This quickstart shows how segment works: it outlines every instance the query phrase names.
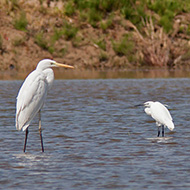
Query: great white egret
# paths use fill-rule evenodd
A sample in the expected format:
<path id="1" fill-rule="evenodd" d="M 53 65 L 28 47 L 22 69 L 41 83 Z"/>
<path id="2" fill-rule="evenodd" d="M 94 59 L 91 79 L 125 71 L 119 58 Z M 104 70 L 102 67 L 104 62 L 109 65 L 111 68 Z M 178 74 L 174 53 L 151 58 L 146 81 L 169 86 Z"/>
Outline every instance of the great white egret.
<path id="1" fill-rule="evenodd" d="M 156 122 L 156 124 L 158 127 L 158 138 L 160 135 L 160 128 L 162 125 L 162 137 L 164 137 L 164 128 L 167 127 L 168 127 L 169 130 L 173 131 L 174 127 L 173 119 L 172 118 L 169 111 L 168 110 L 163 104 L 157 101 L 156 102 L 150 101 L 148 101 L 143 104 L 145 108 L 144 110 L 146 114 L 151 116 Z"/>
<path id="2" fill-rule="evenodd" d="M 26 148 L 28 133 L 29 133 L 28 128 L 35 116 L 39 113 L 39 129 L 41 143 L 42 151 L 43 153 L 44 151 L 41 124 L 41 110 L 43 106 L 48 91 L 52 86 L 54 79 L 54 74 L 52 69 L 50 68 L 55 67 L 75 68 L 73 66 L 57 63 L 56 61 L 48 59 L 44 59 L 39 62 L 35 70 L 29 74 L 23 83 L 19 91 L 17 96 L 16 111 L 16 129 L 25 131 L 26 130 L 24 147 L 23 151 L 25 152 Z"/>

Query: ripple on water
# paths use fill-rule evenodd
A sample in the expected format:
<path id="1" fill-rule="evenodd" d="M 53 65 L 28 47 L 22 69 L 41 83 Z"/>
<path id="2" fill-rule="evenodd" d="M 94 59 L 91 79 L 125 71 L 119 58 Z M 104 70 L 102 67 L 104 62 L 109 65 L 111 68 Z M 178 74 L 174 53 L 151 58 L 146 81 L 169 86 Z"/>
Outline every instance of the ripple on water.
<path id="1" fill-rule="evenodd" d="M 61 80 L 55 81 L 54 90 L 50 92 L 42 113 L 42 123 L 45 153 L 41 153 L 37 119 L 35 119 L 31 127 L 28 139 L 27 152 L 22 154 L 25 133 L 16 131 L 14 126 L 15 104 L 15 99 L 22 81 L 0 81 L 0 97 L 1 104 L 0 127 L 0 169 L 0 184 L 3 189 L 50 189 L 155 189 L 185 189 L 190 187 L 190 182 L 188 178 L 190 170 L 190 148 L 189 143 L 190 137 L 189 119 L 190 79 L 119 79 L 117 80 Z M 165 131 L 167 137 L 173 137 L 169 139 L 152 140 L 146 138 L 155 138 L 157 134 L 157 128 L 154 121 L 144 113 L 143 108 L 135 108 L 134 105 L 144 102 L 148 100 L 157 100 L 168 104 L 176 127 L 174 132 Z"/>

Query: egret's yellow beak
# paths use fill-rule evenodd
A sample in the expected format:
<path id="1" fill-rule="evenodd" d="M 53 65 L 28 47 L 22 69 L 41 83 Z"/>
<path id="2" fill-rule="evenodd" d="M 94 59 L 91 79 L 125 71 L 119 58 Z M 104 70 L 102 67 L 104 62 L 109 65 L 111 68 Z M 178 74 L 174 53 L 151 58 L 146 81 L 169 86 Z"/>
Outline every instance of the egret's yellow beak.
<path id="1" fill-rule="evenodd" d="M 55 62 L 54 64 L 59 67 L 69 68 L 74 69 L 74 67 L 69 65 L 59 63 Z"/>

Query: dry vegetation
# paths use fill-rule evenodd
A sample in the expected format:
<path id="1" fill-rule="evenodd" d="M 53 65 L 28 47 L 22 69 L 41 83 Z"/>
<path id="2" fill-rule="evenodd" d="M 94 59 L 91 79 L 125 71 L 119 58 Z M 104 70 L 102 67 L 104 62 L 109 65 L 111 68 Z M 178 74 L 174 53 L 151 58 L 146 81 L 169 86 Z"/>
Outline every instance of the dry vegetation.
<path id="1" fill-rule="evenodd" d="M 38 61 L 44 58 L 52 58 L 58 61 L 73 65 L 79 69 L 96 69 L 101 70 L 110 69 L 115 70 L 132 69 L 142 67 L 158 67 L 177 68 L 185 65 L 189 65 L 190 55 L 189 47 L 190 33 L 190 15 L 184 7 L 178 8 L 178 5 L 168 5 L 167 11 L 163 8 L 157 9 L 156 6 L 160 7 L 156 0 L 132 0 L 128 2 L 131 7 L 125 6 L 112 0 L 107 0 L 97 1 L 95 5 L 89 0 L 81 0 L 81 4 L 75 0 L 0 0 L 0 62 L 2 71 L 13 69 L 19 71 L 26 71 L 34 69 Z M 170 2 L 168 0 L 164 0 L 162 4 Z M 180 3 L 180 0 L 176 1 Z"/>

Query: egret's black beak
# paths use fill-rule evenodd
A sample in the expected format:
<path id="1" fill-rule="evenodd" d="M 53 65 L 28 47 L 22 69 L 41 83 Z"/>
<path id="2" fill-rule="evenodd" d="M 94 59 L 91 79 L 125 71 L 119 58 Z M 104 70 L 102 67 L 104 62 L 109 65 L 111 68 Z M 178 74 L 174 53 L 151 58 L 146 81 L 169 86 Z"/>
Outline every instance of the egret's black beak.
<path id="1" fill-rule="evenodd" d="M 144 104 L 138 104 L 133 107 L 145 106 L 144 105 Z"/>

